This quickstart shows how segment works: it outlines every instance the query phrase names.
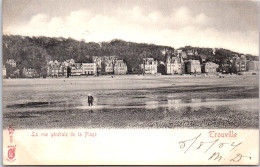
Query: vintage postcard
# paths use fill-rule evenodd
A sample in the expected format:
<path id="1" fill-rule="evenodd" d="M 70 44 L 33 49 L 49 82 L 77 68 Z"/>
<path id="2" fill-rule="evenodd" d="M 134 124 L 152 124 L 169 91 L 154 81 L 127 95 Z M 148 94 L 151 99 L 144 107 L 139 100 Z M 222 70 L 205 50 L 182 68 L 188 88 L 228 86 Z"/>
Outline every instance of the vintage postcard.
<path id="1" fill-rule="evenodd" d="M 258 1 L 212 0 L 40 0 L 2 0 L 2 70 L 3 164 L 8 165 L 257 165 L 259 161 L 259 40 Z"/>

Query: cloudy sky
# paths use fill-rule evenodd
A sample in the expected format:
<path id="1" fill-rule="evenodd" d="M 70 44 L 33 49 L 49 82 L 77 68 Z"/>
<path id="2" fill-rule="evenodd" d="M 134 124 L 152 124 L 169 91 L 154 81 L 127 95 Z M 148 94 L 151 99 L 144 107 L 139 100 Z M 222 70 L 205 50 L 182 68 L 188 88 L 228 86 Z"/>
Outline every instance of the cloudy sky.
<path id="1" fill-rule="evenodd" d="M 220 47 L 233 50 L 242 53 L 246 53 L 258 55 L 258 5 L 257 1 L 207 0 L 111 0 L 3 0 L 3 34 L 15 34 L 28 36 L 70 37 L 78 40 L 93 41 L 98 42 L 105 41 L 109 41 L 113 39 L 122 39 L 127 41 L 151 43 L 170 46 L 177 48 L 187 45 L 203 47 Z"/>

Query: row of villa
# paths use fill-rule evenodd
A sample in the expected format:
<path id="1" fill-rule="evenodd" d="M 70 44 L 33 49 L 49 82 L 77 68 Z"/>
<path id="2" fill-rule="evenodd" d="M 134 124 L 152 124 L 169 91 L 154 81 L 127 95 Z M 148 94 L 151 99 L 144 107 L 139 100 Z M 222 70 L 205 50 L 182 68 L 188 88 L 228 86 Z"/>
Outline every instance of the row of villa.
<path id="1" fill-rule="evenodd" d="M 183 74 L 202 73 L 200 72 L 207 73 L 216 73 L 219 66 L 219 65 L 216 64 L 212 62 L 205 62 L 201 65 L 200 61 L 198 60 L 186 60 L 184 61 L 183 57 L 185 52 L 183 52 L 180 50 L 176 50 L 176 53 L 172 55 L 167 55 L 166 60 L 165 62 L 158 62 L 156 61 L 152 58 L 146 58 L 145 57 L 144 62 L 141 66 L 142 71 L 143 70 L 145 74 L 155 74 L 159 71 L 157 71 L 159 65 L 161 65 L 165 67 L 165 74 L 169 75 L 178 74 Z"/>
<path id="2" fill-rule="evenodd" d="M 183 60 L 183 52 L 179 50 L 178 49 L 176 54 L 172 56 L 168 55 L 165 62 L 159 62 L 155 60 L 152 58 L 146 58 L 143 60 L 143 64 L 141 64 L 141 70 L 142 68 L 144 74 L 154 74 L 158 73 L 158 66 L 162 64 L 165 68 L 165 74 L 171 75 L 174 74 L 186 74 L 207 73 L 215 73 L 219 72 L 228 73 L 237 73 L 241 72 L 252 71 L 256 72 L 260 69 L 258 68 L 259 62 L 257 61 L 249 60 L 248 61 L 244 55 L 240 57 L 237 55 L 234 56 L 232 60 L 229 61 L 232 63 L 227 64 L 227 63 L 222 65 L 221 68 L 218 64 L 211 62 L 207 62 L 203 59 L 201 64 L 199 60 Z"/>
<path id="3" fill-rule="evenodd" d="M 68 76 L 93 75 L 106 74 L 123 75 L 127 74 L 127 67 L 126 63 L 122 60 L 118 60 L 117 57 L 113 56 L 106 56 L 102 57 L 93 57 L 93 62 L 89 63 L 76 63 L 73 59 L 64 61 L 65 62 L 58 62 L 57 60 L 48 62 L 47 67 L 47 76 L 57 77 L 60 76 Z"/>
<path id="4" fill-rule="evenodd" d="M 170 75 L 181 74 L 213 73 L 219 72 L 226 73 L 237 73 L 241 72 L 250 71 L 258 72 L 258 61 L 248 60 L 247 61 L 246 56 L 242 55 L 242 56 L 235 55 L 229 62 L 219 65 L 213 62 L 206 62 L 205 59 L 202 59 L 202 63 L 198 60 L 187 60 L 187 54 L 181 50 L 176 50 L 173 54 L 169 54 L 165 55 L 165 61 L 157 61 L 152 58 L 144 58 L 143 62 L 140 66 L 141 72 L 144 74 L 156 74 L 158 73 Z M 107 74 L 118 75 L 124 75 L 128 73 L 127 64 L 116 56 L 102 56 L 104 57 L 92 56 L 92 62 L 76 62 L 72 59 L 61 62 L 54 60 L 48 62 L 46 68 L 47 66 L 47 76 L 52 77 L 67 76 L 94 75 L 103 75 Z M 39 77 L 39 75 L 34 68 L 23 68 L 21 73 L 19 69 L 13 72 L 12 76 L 18 76 L 20 72 L 23 77 L 28 77 L 30 78 Z M 12 59 L 8 59 L 6 63 L 13 67 L 16 67 L 16 62 Z M 5 77 L 7 72 L 4 64 L 2 70 L 2 76 Z"/>
<path id="5" fill-rule="evenodd" d="M 219 65 L 216 64 L 212 62 L 208 62 L 204 63 L 201 65 L 199 60 L 191 60 L 183 61 L 182 58 L 176 57 L 171 57 L 173 58 L 168 57 L 166 61 L 166 63 L 162 62 L 155 61 L 153 58 L 145 58 L 143 64 L 141 64 L 141 70 L 142 68 L 144 74 L 154 74 L 158 73 L 158 66 L 161 65 L 165 66 L 165 73 L 168 75 L 181 74 L 185 74 L 202 73 L 216 73 L 219 66 Z"/>

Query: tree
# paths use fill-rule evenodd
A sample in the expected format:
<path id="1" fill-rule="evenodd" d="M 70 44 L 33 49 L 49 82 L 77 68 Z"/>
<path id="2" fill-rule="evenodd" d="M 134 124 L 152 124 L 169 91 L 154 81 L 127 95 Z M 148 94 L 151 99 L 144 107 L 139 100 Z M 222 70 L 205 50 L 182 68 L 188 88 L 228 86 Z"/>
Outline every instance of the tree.
<path id="1" fill-rule="evenodd" d="M 164 75 L 166 74 L 165 65 L 163 64 L 159 64 L 157 69 L 159 70 L 157 70 L 159 74 L 160 72 L 163 76 Z"/>

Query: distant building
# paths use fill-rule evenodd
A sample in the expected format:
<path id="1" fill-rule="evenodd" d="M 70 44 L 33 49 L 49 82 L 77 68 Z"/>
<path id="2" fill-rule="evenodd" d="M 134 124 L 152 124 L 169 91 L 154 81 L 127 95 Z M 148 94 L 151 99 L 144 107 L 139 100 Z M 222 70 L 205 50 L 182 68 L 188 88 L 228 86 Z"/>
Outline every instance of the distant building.
<path id="1" fill-rule="evenodd" d="M 252 60 L 248 62 L 248 71 L 259 71 L 259 62 L 258 61 L 254 61 Z"/>
<path id="2" fill-rule="evenodd" d="M 112 56 L 109 56 L 109 60 L 117 60 L 118 58 L 118 56 L 114 56 L 116 55 Z"/>
<path id="3" fill-rule="evenodd" d="M 7 73 L 6 72 L 6 68 L 4 64 L 2 67 L 2 77 L 5 78 L 6 78 Z"/>
<path id="4" fill-rule="evenodd" d="M 117 60 L 118 62 L 118 57 L 116 56 L 107 56 L 97 57 L 99 56 L 94 56 L 92 57 L 93 63 L 95 63 L 97 67 L 97 73 L 114 74 L 114 67 Z"/>
<path id="5" fill-rule="evenodd" d="M 73 67 L 71 66 L 75 66 L 75 62 L 74 59 L 67 59 L 69 60 L 65 60 L 62 64 L 67 68 L 68 66 Z"/>
<path id="6" fill-rule="evenodd" d="M 65 68 L 64 64 L 57 61 L 58 60 L 52 61 L 52 60 L 48 62 L 47 65 L 47 76 L 55 77 L 62 76 L 63 76 L 65 72 Z"/>
<path id="7" fill-rule="evenodd" d="M 225 60 L 224 58 L 223 63 L 220 64 L 218 70 L 216 71 L 227 74 L 228 73 L 232 73 L 233 69 L 232 71 L 232 60 L 226 59 Z"/>
<path id="8" fill-rule="evenodd" d="M 226 73 L 232 73 L 232 68 L 231 64 L 225 63 L 223 65 L 222 63 L 219 67 L 219 72 L 224 73 L 228 74 Z"/>
<path id="9" fill-rule="evenodd" d="M 82 74 L 82 69 L 78 70 L 79 67 L 80 69 L 81 63 L 75 63 L 74 59 L 69 59 L 62 62 L 60 62 L 56 60 L 52 60 L 47 63 L 47 76 L 55 77 L 66 76 L 68 77 L 68 75 L 78 75 L 78 73 L 80 70 Z M 67 69 L 70 69 L 69 74 L 68 73 Z M 73 70 L 72 68 L 73 66 Z"/>
<path id="10" fill-rule="evenodd" d="M 76 69 L 78 69 L 82 68 L 82 63 L 75 63 L 75 65 L 74 65 Z"/>
<path id="11" fill-rule="evenodd" d="M 233 62 L 232 66 L 233 70 L 234 73 L 246 71 L 247 69 L 247 61 L 245 55 L 242 55 L 240 58 L 237 54 L 233 59 L 232 62 Z"/>
<path id="12" fill-rule="evenodd" d="M 216 73 L 217 72 L 217 68 L 220 66 L 218 64 L 211 62 L 205 62 L 207 63 L 203 63 L 202 68 L 202 72 L 205 73 Z"/>
<path id="13" fill-rule="evenodd" d="M 186 64 L 187 68 L 186 74 L 187 73 L 189 74 L 194 73 L 201 73 L 201 68 L 200 61 L 198 60 L 188 60 Z"/>
<path id="14" fill-rule="evenodd" d="M 29 68 L 23 68 L 23 71 L 22 72 L 25 77 L 32 78 L 37 76 L 37 73 L 35 69 Z"/>
<path id="15" fill-rule="evenodd" d="M 124 60 L 116 60 L 114 66 L 114 74 L 117 75 L 123 75 L 127 73 L 127 66 L 125 62 L 122 61 Z"/>
<path id="16" fill-rule="evenodd" d="M 95 63 L 82 63 L 82 71 L 83 75 L 96 75 L 97 73 L 97 67 Z"/>
<path id="17" fill-rule="evenodd" d="M 144 58 L 143 60 L 143 64 L 141 64 L 141 68 L 145 74 L 156 74 L 157 72 L 157 70 L 158 62 L 156 61 L 152 58 Z"/>
<path id="18" fill-rule="evenodd" d="M 94 56 L 92 58 L 93 63 L 94 63 L 98 66 L 96 67 L 101 69 L 102 61 L 102 57 Z"/>
<path id="19" fill-rule="evenodd" d="M 82 63 L 75 63 L 75 65 L 71 67 L 71 75 L 74 76 L 79 76 L 83 74 Z"/>
<path id="20" fill-rule="evenodd" d="M 247 60 L 245 55 L 242 55 L 240 59 L 240 71 L 246 71 L 247 69 L 246 64 L 247 66 Z"/>
<path id="21" fill-rule="evenodd" d="M 64 64 L 65 63 L 60 63 L 58 69 L 58 76 L 65 76 L 67 71 L 67 69 Z"/>
<path id="22" fill-rule="evenodd" d="M 59 75 L 59 67 L 57 66 L 53 66 L 50 71 L 51 71 L 51 75 L 50 76 L 54 77 L 58 77 Z"/>
<path id="23" fill-rule="evenodd" d="M 166 75 L 166 68 L 165 63 L 167 62 L 159 61 L 158 64 L 157 69 L 157 73 L 162 75 Z"/>
<path id="24" fill-rule="evenodd" d="M 103 61 L 102 62 L 102 67 L 101 65 L 102 69 L 101 67 L 102 71 L 103 72 L 107 74 L 113 74 L 114 72 L 114 60 L 105 60 Z"/>
<path id="25" fill-rule="evenodd" d="M 182 56 L 183 55 L 179 54 L 178 57 L 170 57 L 168 54 L 166 61 L 165 67 L 166 71 L 166 74 L 181 74 L 185 73 L 185 69 L 184 62 L 182 58 Z"/>
<path id="26" fill-rule="evenodd" d="M 8 64 L 12 66 L 12 67 L 16 67 L 16 61 L 15 63 L 14 59 L 8 59 L 6 62 L 6 64 Z"/>

